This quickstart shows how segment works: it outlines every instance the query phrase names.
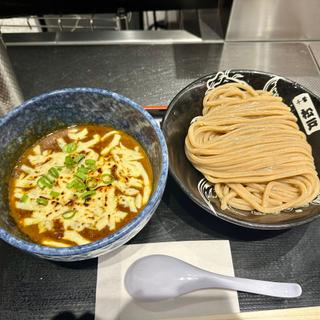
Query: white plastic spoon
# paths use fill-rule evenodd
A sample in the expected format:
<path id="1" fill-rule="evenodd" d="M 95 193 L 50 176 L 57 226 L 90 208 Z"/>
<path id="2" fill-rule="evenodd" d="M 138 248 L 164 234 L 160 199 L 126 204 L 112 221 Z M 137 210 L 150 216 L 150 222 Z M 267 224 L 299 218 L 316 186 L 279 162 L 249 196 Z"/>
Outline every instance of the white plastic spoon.
<path id="1" fill-rule="evenodd" d="M 299 297 L 302 292 L 300 285 L 295 283 L 284 283 L 256 280 L 226 276 L 206 271 L 173 257 L 165 255 L 150 255 L 137 260 L 128 269 L 125 276 L 125 286 L 129 294 L 134 298 L 138 300 L 152 301 L 173 298 L 196 290 L 213 288 L 233 290 L 284 298 L 290 298 Z"/>

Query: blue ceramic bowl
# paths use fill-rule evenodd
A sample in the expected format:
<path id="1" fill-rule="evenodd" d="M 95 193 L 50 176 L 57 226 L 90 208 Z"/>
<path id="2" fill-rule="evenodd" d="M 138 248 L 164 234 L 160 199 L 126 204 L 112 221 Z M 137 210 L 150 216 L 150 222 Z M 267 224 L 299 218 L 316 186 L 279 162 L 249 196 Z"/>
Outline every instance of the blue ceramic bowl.
<path id="1" fill-rule="evenodd" d="M 147 223 L 159 204 L 165 187 L 168 169 L 168 154 L 165 139 L 159 127 L 153 118 L 140 106 L 127 98 L 115 93 L 106 90 L 91 88 L 71 88 L 52 92 L 36 97 L 24 103 L 7 114 L 4 118 L 0 118 L 0 238 L 15 247 L 43 258 L 62 261 L 73 261 L 89 259 L 113 250 L 124 244 L 137 234 Z M 149 201 L 145 208 L 130 222 L 113 234 L 98 241 L 86 245 L 67 248 L 54 248 L 35 244 L 19 230 L 10 215 L 8 200 L 8 184 L 12 170 L 17 160 L 23 152 L 40 138 L 58 129 L 75 124 L 95 124 L 108 125 L 126 132 L 136 138 L 146 150 L 152 165 L 154 177 L 153 192 Z"/>

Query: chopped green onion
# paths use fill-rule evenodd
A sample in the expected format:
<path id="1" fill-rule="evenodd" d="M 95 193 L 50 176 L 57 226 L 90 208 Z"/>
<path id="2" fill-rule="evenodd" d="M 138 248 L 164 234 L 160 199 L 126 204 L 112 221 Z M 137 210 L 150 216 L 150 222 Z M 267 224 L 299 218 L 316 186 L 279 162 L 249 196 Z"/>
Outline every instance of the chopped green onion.
<path id="1" fill-rule="evenodd" d="M 98 184 L 96 179 L 92 178 L 88 178 L 86 182 L 87 186 L 90 190 L 94 189 Z"/>
<path id="2" fill-rule="evenodd" d="M 86 165 L 89 166 L 94 166 L 96 164 L 96 160 L 92 159 L 86 159 L 85 162 Z"/>
<path id="3" fill-rule="evenodd" d="M 20 200 L 22 201 L 20 202 L 26 202 L 28 199 L 29 198 L 27 194 L 23 194 Z"/>
<path id="4" fill-rule="evenodd" d="M 63 152 L 67 153 L 71 153 L 74 152 L 77 148 L 77 144 L 74 142 L 64 145 L 63 150 Z"/>
<path id="5" fill-rule="evenodd" d="M 37 181 L 37 185 L 41 188 L 39 189 L 44 189 L 46 187 L 51 188 L 53 187 L 53 183 L 52 182 L 48 177 L 44 175 L 45 176 L 41 176 Z"/>
<path id="6" fill-rule="evenodd" d="M 87 179 L 87 175 L 79 171 L 77 171 L 75 175 L 75 176 L 84 181 Z"/>
<path id="7" fill-rule="evenodd" d="M 82 165 L 79 169 L 78 167 L 78 172 L 80 172 L 84 174 L 87 174 L 89 171 L 89 169 L 83 166 Z"/>
<path id="8" fill-rule="evenodd" d="M 83 181 L 78 178 L 73 179 L 71 182 L 70 181 L 67 185 L 67 189 L 68 188 L 70 189 L 73 188 L 77 191 L 81 192 L 81 191 L 85 190 L 86 186 L 83 182 Z"/>
<path id="9" fill-rule="evenodd" d="M 76 213 L 76 210 L 72 209 L 72 210 L 65 211 L 62 215 L 63 218 L 66 219 L 70 219 L 74 217 Z"/>
<path id="10" fill-rule="evenodd" d="M 96 161 L 93 159 L 86 159 L 85 162 L 85 164 L 89 170 L 91 170 L 95 169 L 95 167 Z"/>
<path id="11" fill-rule="evenodd" d="M 39 189 L 44 189 L 46 187 L 43 183 L 42 177 L 37 180 L 37 185 L 41 188 Z"/>
<path id="12" fill-rule="evenodd" d="M 40 205 L 44 205 L 45 207 L 48 203 L 48 199 L 40 197 L 36 199 L 36 202 Z"/>
<path id="13" fill-rule="evenodd" d="M 79 155 L 75 156 L 74 160 L 77 164 L 78 163 L 83 159 L 85 158 L 85 155 L 83 154 L 77 154 Z"/>
<path id="14" fill-rule="evenodd" d="M 47 181 L 50 181 L 51 185 L 52 183 L 52 186 L 55 180 L 55 178 L 49 175 L 44 176 L 46 177 Z"/>
<path id="15" fill-rule="evenodd" d="M 79 192 L 81 192 L 85 190 L 86 188 L 85 184 L 81 183 L 83 184 L 80 183 L 76 183 L 76 185 L 74 187 L 75 190 Z"/>
<path id="16" fill-rule="evenodd" d="M 75 181 L 76 180 L 73 180 L 67 184 L 66 187 L 69 189 L 73 188 Z"/>
<path id="17" fill-rule="evenodd" d="M 75 176 L 83 181 L 85 181 L 87 178 L 88 177 L 84 174 L 80 172 L 77 172 L 75 175 Z"/>
<path id="18" fill-rule="evenodd" d="M 87 191 L 80 195 L 82 196 L 79 196 L 83 199 L 85 199 L 92 196 L 92 195 L 96 194 L 96 191 L 92 190 L 91 191 Z"/>
<path id="19" fill-rule="evenodd" d="M 100 177 L 102 177 L 102 182 L 107 185 L 113 184 L 111 183 L 114 181 L 114 177 L 110 174 L 104 174 Z"/>
<path id="20" fill-rule="evenodd" d="M 75 165 L 75 162 L 73 158 L 69 155 L 67 156 L 66 157 L 64 163 L 66 167 L 70 169 L 71 168 Z"/>
<path id="21" fill-rule="evenodd" d="M 53 167 L 49 169 L 48 172 L 52 177 L 57 178 L 59 177 L 59 172 L 57 168 Z"/>
<path id="22" fill-rule="evenodd" d="M 51 197 L 54 198 L 58 198 L 60 194 L 60 193 L 55 191 L 51 191 L 50 194 Z"/>

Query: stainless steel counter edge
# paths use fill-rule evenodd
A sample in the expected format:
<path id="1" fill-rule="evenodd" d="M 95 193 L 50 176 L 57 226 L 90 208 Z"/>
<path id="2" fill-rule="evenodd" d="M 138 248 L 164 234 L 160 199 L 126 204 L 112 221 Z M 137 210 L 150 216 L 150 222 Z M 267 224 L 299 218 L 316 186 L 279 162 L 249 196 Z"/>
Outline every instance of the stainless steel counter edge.
<path id="1" fill-rule="evenodd" d="M 184 30 L 172 30 L 168 31 L 162 30 L 160 31 L 111 31 L 77 32 L 35 33 L 19 33 L 3 34 L 3 38 L 7 46 L 18 46 L 41 45 L 103 45 L 126 44 L 162 44 L 185 43 L 199 43 L 203 42 L 201 38 L 194 35 Z M 222 38 L 209 41 L 215 43 L 223 43 Z"/>
<path id="2" fill-rule="evenodd" d="M 298 41 L 294 40 L 258 41 L 226 40 L 218 37 L 210 39 L 204 39 L 184 30 L 172 30 L 150 31 L 129 30 L 125 31 L 98 31 L 92 32 L 88 31 L 74 32 L 55 32 L 33 33 L 12 33 L 2 34 L 3 39 L 7 46 L 39 46 L 88 45 L 104 45 L 127 44 L 174 44 L 213 43 L 291 43 L 318 44 L 320 41 Z"/>

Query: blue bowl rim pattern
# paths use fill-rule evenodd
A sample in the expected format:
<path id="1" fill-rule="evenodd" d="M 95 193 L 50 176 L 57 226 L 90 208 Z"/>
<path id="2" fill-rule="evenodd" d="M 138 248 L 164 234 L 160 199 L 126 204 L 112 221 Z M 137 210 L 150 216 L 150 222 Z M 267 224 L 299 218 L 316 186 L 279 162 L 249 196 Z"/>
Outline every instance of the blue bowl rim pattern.
<path id="1" fill-rule="evenodd" d="M 287 229 L 296 226 L 302 225 L 311 222 L 316 219 L 320 218 L 320 214 L 307 218 L 303 220 L 285 223 L 271 224 L 267 224 L 252 222 L 244 221 L 240 220 L 221 212 L 222 211 L 217 211 L 216 217 L 236 225 L 243 227 L 252 229 L 265 230 L 278 230 Z M 305 92 L 313 95 L 316 99 L 320 101 L 320 96 L 311 91 L 304 86 L 289 78 L 270 72 L 263 71 L 259 70 L 243 69 L 228 69 L 228 71 L 238 73 L 248 73 L 268 76 L 271 78 L 276 76 L 281 78 L 288 83 L 292 85 L 296 85 Z M 166 111 L 166 113 L 162 121 L 161 127 L 162 129 L 177 100 L 190 88 L 194 86 L 195 84 L 199 84 L 209 77 L 213 77 L 215 75 L 220 71 L 224 72 L 225 70 L 218 70 L 218 71 L 207 74 L 200 77 L 190 83 L 181 89 L 173 98 L 170 102 Z M 213 214 L 207 205 L 203 202 L 197 199 L 181 181 L 174 171 L 170 165 L 169 170 L 170 174 L 175 181 L 189 198 L 195 203 L 203 209 L 210 214 Z M 164 133 L 166 137 L 166 133 L 164 132 Z"/>
<path id="2" fill-rule="evenodd" d="M 114 92 L 105 89 L 84 87 L 78 87 L 76 88 L 66 88 L 45 93 L 30 99 L 20 105 L 7 113 L 4 117 L 0 118 L 0 125 L 4 124 L 11 118 L 15 116 L 23 109 L 34 103 L 53 95 L 62 95 L 66 93 L 74 93 L 78 92 L 85 93 L 95 93 L 111 97 L 120 102 L 124 102 L 143 115 L 151 125 L 155 131 L 159 140 L 162 153 L 162 166 L 158 184 L 147 204 L 141 212 L 133 219 L 124 226 L 114 233 L 106 237 L 89 244 L 65 248 L 57 248 L 44 246 L 17 238 L 5 230 L 0 227 L 0 238 L 15 247 L 34 254 L 52 256 L 69 256 L 82 254 L 100 249 L 116 241 L 132 231 L 142 221 L 149 215 L 155 205 L 156 206 L 159 199 L 162 195 L 165 187 L 168 173 L 168 151 L 164 136 L 159 126 L 150 114 L 146 111 L 138 104 L 126 97 Z"/>

